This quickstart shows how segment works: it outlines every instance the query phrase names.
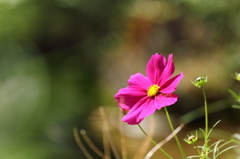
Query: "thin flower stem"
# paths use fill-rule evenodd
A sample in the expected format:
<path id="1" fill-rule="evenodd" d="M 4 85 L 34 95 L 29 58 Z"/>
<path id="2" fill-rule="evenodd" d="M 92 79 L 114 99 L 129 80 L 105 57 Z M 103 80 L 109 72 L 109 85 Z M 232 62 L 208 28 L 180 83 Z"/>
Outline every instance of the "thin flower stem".
<path id="1" fill-rule="evenodd" d="M 196 144 L 196 141 L 194 144 L 196 148 L 198 153 L 200 154 L 198 155 L 202 158 L 201 159 L 203 158 L 200 156 L 202 156 L 199 149 Z"/>
<path id="2" fill-rule="evenodd" d="M 139 123 L 138 125 L 141 130 L 152 143 L 157 146 L 157 143 L 149 136 L 148 135 L 143 129 L 140 125 Z M 160 147 L 158 149 L 165 154 L 168 158 L 173 159 L 171 156 Z"/>
<path id="3" fill-rule="evenodd" d="M 186 156 L 183 150 L 178 138 L 176 134 L 174 136 L 176 141 L 181 153 L 183 158 L 186 159 Z M 170 126 L 171 130 L 174 131 L 174 129 L 169 115 L 168 111 L 166 107 L 164 107 L 165 112 Z"/>
<path id="4" fill-rule="evenodd" d="M 204 102 L 205 114 L 205 143 L 206 155 L 206 159 L 208 158 L 208 135 L 209 137 L 208 132 L 208 113 L 207 102 L 206 95 L 203 85 L 202 87 L 203 94 L 204 98 Z"/>

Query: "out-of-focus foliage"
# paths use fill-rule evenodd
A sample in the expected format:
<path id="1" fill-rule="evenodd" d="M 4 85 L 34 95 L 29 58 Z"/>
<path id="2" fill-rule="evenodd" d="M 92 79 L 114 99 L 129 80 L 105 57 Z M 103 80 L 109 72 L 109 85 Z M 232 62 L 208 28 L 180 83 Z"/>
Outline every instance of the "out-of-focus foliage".
<path id="1" fill-rule="evenodd" d="M 116 105 L 113 96 L 120 87 L 126 86 L 126 81 L 132 73 L 144 72 L 145 65 L 150 56 L 156 52 L 163 54 L 174 53 L 177 72 L 184 72 L 185 78 L 177 92 L 181 98 L 173 111 L 180 114 L 200 105 L 202 98 L 192 86 L 188 80 L 203 73 L 208 76 L 209 81 L 205 88 L 210 92 L 208 96 L 210 101 L 215 101 L 227 97 L 227 88 L 234 87 L 233 91 L 238 91 L 240 87 L 235 85 L 229 74 L 233 72 L 239 72 L 240 12 L 240 1 L 236 0 L 183 0 L 160 1 L 144 0 L 140 1 L 108 0 L 89 1 L 83 0 L 0 0 L 0 136 L 1 158 L 35 159 L 40 158 L 52 159 L 79 158 L 83 157 L 74 140 L 71 129 L 75 126 L 89 130 L 91 136 L 101 136 L 95 134 L 95 130 L 91 130 L 90 123 L 96 121 L 99 117 L 89 117 L 90 113 L 100 105 Z"/>
<path id="2" fill-rule="evenodd" d="M 107 0 L 94 2 L 67 0 L 53 0 L 49 1 L 35 0 L 2 0 L 0 3 L 0 99 L 0 127 L 1 151 L 0 158 L 38 159 L 47 158 L 51 159 L 70 158 L 83 158 L 82 154 L 74 140 L 72 129 L 75 126 L 84 127 L 88 124 L 86 118 L 91 110 L 99 106 L 99 100 L 98 75 L 97 68 L 99 64 L 98 60 L 101 55 L 102 49 L 107 47 L 109 42 L 108 37 L 110 32 L 114 30 L 120 30 L 123 28 L 113 25 L 124 17 L 125 11 L 125 2 Z"/>
<path id="3" fill-rule="evenodd" d="M 33 54 L 29 54 L 29 52 L 38 53 L 34 47 L 23 47 L 11 40 L 0 41 L 0 88 L 0 119 L 0 138 L 1 142 L 0 146 L 2 151 L 0 158 L 44 158 L 48 151 L 47 147 L 44 147 L 36 135 L 41 133 L 41 125 L 45 122 L 48 115 L 50 96 L 50 86 L 47 68 L 44 63 L 43 59 Z"/>

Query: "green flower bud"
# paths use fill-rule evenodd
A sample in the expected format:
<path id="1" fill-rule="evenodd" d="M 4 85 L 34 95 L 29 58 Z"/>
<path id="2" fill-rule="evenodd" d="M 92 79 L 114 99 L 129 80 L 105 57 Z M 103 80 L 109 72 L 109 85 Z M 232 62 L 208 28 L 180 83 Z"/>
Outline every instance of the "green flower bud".
<path id="1" fill-rule="evenodd" d="M 190 136 L 187 137 L 189 138 L 186 138 L 183 140 L 189 144 L 194 144 L 197 140 L 198 138 L 196 136 L 192 135 Z"/>
<path id="2" fill-rule="evenodd" d="M 239 81 L 240 81 L 240 73 L 237 73 L 236 71 L 235 75 L 235 79 Z"/>
<path id="3" fill-rule="evenodd" d="M 193 135 L 189 136 L 188 134 L 187 138 L 186 138 L 183 140 L 189 144 L 193 144 L 196 143 L 197 139 L 198 140 L 197 132 L 196 130 L 196 135 L 195 136 Z"/>
<path id="4" fill-rule="evenodd" d="M 204 86 L 207 82 L 207 76 L 205 77 L 200 77 L 202 76 L 198 77 L 195 79 L 195 82 L 192 81 L 192 82 L 195 86 L 200 88 Z"/>

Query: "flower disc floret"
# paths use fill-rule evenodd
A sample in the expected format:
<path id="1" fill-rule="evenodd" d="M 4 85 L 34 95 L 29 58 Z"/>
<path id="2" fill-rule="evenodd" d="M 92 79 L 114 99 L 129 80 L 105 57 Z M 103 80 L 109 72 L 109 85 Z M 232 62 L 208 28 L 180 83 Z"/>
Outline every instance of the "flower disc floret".
<path id="1" fill-rule="evenodd" d="M 157 94 L 159 91 L 160 87 L 157 85 L 154 85 L 150 86 L 147 93 L 148 93 L 148 96 L 152 97 L 156 95 L 157 95 Z"/>

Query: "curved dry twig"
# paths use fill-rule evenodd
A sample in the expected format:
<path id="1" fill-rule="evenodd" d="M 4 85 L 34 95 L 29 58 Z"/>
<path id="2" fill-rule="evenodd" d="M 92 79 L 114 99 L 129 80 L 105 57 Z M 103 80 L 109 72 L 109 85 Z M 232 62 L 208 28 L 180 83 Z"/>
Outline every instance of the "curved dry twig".
<path id="1" fill-rule="evenodd" d="M 110 150 L 109 141 L 106 130 L 105 129 L 104 125 L 102 126 L 103 138 L 103 142 L 104 154 L 105 158 L 109 158 L 108 157 L 111 159 Z"/>
<path id="2" fill-rule="evenodd" d="M 120 135 L 121 148 L 122 152 L 122 158 L 124 159 L 127 158 L 125 159 L 129 158 L 127 156 L 127 145 L 125 135 L 124 123 L 121 121 L 121 116 L 122 118 L 121 113 L 119 113 L 119 121 L 120 125 L 119 123 Z"/>
<path id="3" fill-rule="evenodd" d="M 93 158 L 88 152 L 82 143 L 79 135 L 78 132 L 77 128 L 73 128 L 73 134 L 75 138 L 75 140 L 77 143 L 79 147 L 82 151 L 85 156 L 89 159 L 93 159 Z"/>
<path id="4" fill-rule="evenodd" d="M 173 135 L 175 135 L 186 125 L 182 123 L 183 124 L 181 124 L 169 135 L 163 140 L 156 145 L 156 146 L 151 149 L 145 157 L 144 159 L 148 159 L 161 147 L 170 140 L 175 136 Z"/>
<path id="5" fill-rule="evenodd" d="M 121 159 L 120 155 L 118 154 L 117 149 L 114 144 L 113 139 L 110 133 L 109 132 L 109 125 L 105 112 L 103 107 L 99 107 L 100 113 L 103 120 L 103 129 L 104 131 L 102 132 L 105 132 L 108 138 L 108 140 L 113 151 L 113 153 L 116 159 Z"/>
<path id="6" fill-rule="evenodd" d="M 137 152 L 133 158 L 134 159 L 136 159 L 143 158 L 146 153 L 151 142 L 150 141 L 148 138 L 145 138 L 141 144 L 138 150 L 137 151 Z M 154 115 L 150 116 L 149 121 L 150 119 L 149 124 L 149 134 L 148 132 L 149 137 L 152 137 L 154 133 L 155 128 L 154 125 L 155 125 L 154 116 L 152 116 Z"/>
<path id="7" fill-rule="evenodd" d="M 99 156 L 104 159 L 104 158 L 107 159 L 111 159 L 109 157 L 104 155 L 94 144 L 91 140 L 86 133 L 86 131 L 82 129 L 81 131 L 80 129 L 80 133 L 83 137 L 86 142 L 93 151 Z"/>

